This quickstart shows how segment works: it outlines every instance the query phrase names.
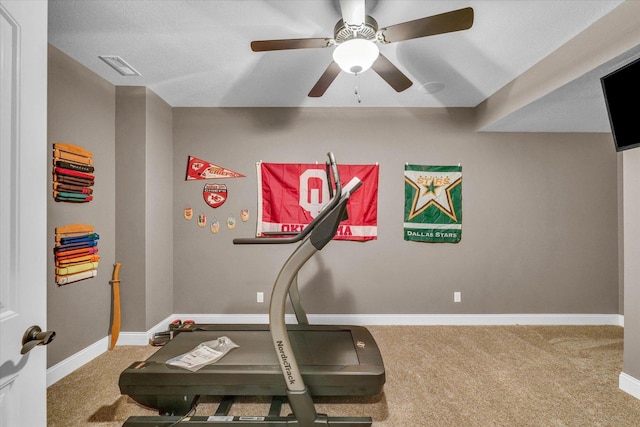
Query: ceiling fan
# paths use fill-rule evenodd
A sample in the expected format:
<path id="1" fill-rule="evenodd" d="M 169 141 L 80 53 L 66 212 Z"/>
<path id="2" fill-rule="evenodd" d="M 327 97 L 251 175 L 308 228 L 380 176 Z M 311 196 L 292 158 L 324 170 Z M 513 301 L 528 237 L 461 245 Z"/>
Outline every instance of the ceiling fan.
<path id="1" fill-rule="evenodd" d="M 358 74 L 371 68 L 398 92 L 404 91 L 412 85 L 411 80 L 380 52 L 376 43 L 386 44 L 434 35 L 470 29 L 474 18 L 473 8 L 469 7 L 398 24 L 379 29 L 376 20 L 365 13 L 365 0 L 340 0 L 342 17 L 335 26 L 333 38 L 313 38 L 262 40 L 250 42 L 252 51 L 257 52 L 293 49 L 334 47 L 333 60 L 309 93 L 308 97 L 321 97 L 341 71 Z"/>

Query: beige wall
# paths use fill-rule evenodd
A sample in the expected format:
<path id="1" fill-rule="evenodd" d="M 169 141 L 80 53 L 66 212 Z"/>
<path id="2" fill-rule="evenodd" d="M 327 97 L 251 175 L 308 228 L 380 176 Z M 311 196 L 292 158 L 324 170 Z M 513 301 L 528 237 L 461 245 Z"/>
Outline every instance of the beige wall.
<path id="1" fill-rule="evenodd" d="M 624 223 L 623 227 L 624 265 L 623 271 L 625 296 L 624 306 L 625 318 L 624 351 L 624 372 L 640 381 L 640 149 L 636 148 L 621 153 L 623 160 L 623 213 Z"/>
<path id="2" fill-rule="evenodd" d="M 116 168 L 117 220 L 116 224 L 117 258 L 122 264 L 122 331 L 146 331 L 169 315 L 173 308 L 173 282 L 172 205 L 173 201 L 172 184 L 172 108 L 146 87 L 122 86 L 116 88 Z"/>
<path id="3" fill-rule="evenodd" d="M 116 88 L 50 45 L 48 77 L 48 139 L 50 144 L 61 141 L 77 144 L 93 152 L 95 165 L 94 201 L 82 204 L 57 203 L 50 197 L 48 201 L 48 326 L 57 332 L 55 345 L 48 347 L 48 367 L 52 366 L 103 339 L 110 333 L 112 300 L 110 281 L 115 261 L 121 262 L 122 331 L 139 331 L 146 330 L 168 316 L 173 310 L 172 187 L 172 111 L 170 106 L 148 89 L 135 87 Z M 55 227 L 72 223 L 92 224 L 100 236 L 99 245 L 100 262 L 97 277 L 59 287 L 55 284 L 53 252 Z"/>
<path id="4" fill-rule="evenodd" d="M 146 89 L 142 87 L 124 87 L 116 87 L 116 119 L 114 123 L 116 131 L 116 232 L 115 237 L 118 244 L 116 248 L 116 257 L 122 264 L 121 272 L 122 324 L 122 331 L 145 330 L 146 324 L 146 293 L 145 280 L 147 268 L 146 261 L 146 147 Z"/>
<path id="5" fill-rule="evenodd" d="M 109 284 L 115 258 L 115 208 L 114 201 L 115 157 L 114 134 L 115 104 L 115 87 L 53 47 L 49 45 L 48 72 L 48 142 L 51 148 L 54 142 L 67 142 L 81 146 L 93 153 L 95 168 L 94 200 L 87 203 L 56 203 L 50 195 L 48 199 L 48 237 L 47 324 L 49 329 L 57 332 L 55 344 L 47 347 L 48 367 L 55 364 L 105 337 L 109 333 L 111 312 L 111 288 Z M 91 224 L 100 236 L 99 245 L 100 261 L 96 278 L 59 286 L 55 283 L 53 251 L 55 227 L 75 223 Z M 52 177 L 49 173 L 49 191 L 51 195 Z"/>
<path id="6" fill-rule="evenodd" d="M 146 265 L 146 316 L 145 331 L 167 318 L 167 313 L 173 313 L 173 194 L 172 190 L 173 178 L 173 139 L 172 108 L 156 94 L 147 89 L 146 140 L 147 151 L 146 162 L 146 186 L 145 193 L 147 212 L 145 224 L 147 236 Z M 134 328 L 135 332 L 140 328 Z"/>
<path id="7" fill-rule="evenodd" d="M 326 152 L 332 150 L 340 163 L 380 163 L 378 240 L 366 243 L 333 242 L 301 271 L 302 296 L 310 313 L 407 313 L 618 313 L 617 160 L 609 134 L 475 133 L 472 109 L 406 109 L 362 108 L 340 109 L 230 109 L 174 108 L 174 233 L 175 313 L 265 313 L 268 305 L 255 303 L 256 291 L 268 292 L 281 265 L 293 248 L 232 245 L 231 238 L 255 234 L 256 190 L 255 161 L 286 162 L 324 162 Z M 421 244 L 402 240 L 403 163 L 444 165 L 461 163 L 463 170 L 463 236 L 460 244 Z M 230 190 L 227 202 L 215 210 L 206 206 L 202 198 L 202 182 L 184 181 L 187 155 L 196 156 L 244 174 L 246 178 L 224 180 Z M 215 235 L 182 218 L 182 210 L 187 204 L 194 208 L 194 216 L 203 213 L 224 222 L 228 216 L 238 217 L 241 208 L 251 209 L 252 221 Z M 453 291 L 461 291 L 463 303 L 453 303 Z"/>

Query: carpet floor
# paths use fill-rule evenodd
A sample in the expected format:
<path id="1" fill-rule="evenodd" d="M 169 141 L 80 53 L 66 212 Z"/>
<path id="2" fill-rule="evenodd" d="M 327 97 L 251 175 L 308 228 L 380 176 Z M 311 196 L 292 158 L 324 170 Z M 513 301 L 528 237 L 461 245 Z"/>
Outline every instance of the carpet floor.
<path id="1" fill-rule="evenodd" d="M 374 427 L 521 426 L 587 426 L 640 427 L 640 400 L 620 390 L 617 382 L 623 366 L 623 328 L 615 326 L 375 326 L 369 328 L 379 345 L 385 363 L 386 381 L 383 393 L 378 396 L 316 399 L 316 410 L 331 416 L 371 416 Z M 141 406 L 127 396 L 119 395 L 118 375 L 134 361 L 144 360 L 159 348 L 150 346 L 119 346 L 81 367 L 48 388 L 48 427 L 88 426 L 103 427 L 120 426 L 131 415 L 157 415 L 156 411 Z M 232 409 L 232 415 L 267 415 L 269 404 L 267 398 L 242 398 Z M 197 415 L 213 415 L 218 398 L 203 399 L 197 408 Z M 289 406 L 283 405 L 282 415 L 288 414 Z"/>

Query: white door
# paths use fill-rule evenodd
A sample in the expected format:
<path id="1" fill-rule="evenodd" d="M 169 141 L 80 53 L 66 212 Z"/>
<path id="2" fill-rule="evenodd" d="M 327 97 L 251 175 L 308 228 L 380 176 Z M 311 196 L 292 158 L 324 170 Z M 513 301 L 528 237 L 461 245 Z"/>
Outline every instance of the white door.
<path id="1" fill-rule="evenodd" d="M 47 191 L 47 1 L 10 1 L 0 0 L 0 427 L 29 426 L 46 426 L 46 347 L 39 345 L 25 354 L 21 354 L 23 334 L 31 326 L 36 325 L 46 331 L 46 299 L 47 219 L 46 215 Z"/>

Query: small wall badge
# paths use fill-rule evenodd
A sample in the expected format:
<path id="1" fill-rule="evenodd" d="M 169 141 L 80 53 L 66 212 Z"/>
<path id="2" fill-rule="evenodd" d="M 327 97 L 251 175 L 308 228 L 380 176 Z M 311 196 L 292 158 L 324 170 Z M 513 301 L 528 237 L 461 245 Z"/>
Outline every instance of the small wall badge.
<path id="1" fill-rule="evenodd" d="M 191 220 L 193 216 L 193 209 L 190 207 L 185 207 L 184 210 L 184 216 L 185 220 Z"/>
<path id="2" fill-rule="evenodd" d="M 233 217 L 228 217 L 227 220 L 227 228 L 230 229 L 234 229 L 236 226 L 236 219 Z"/>
<path id="3" fill-rule="evenodd" d="M 210 230 L 213 234 L 217 234 L 219 230 L 219 221 L 216 219 L 215 219 L 211 222 L 210 226 Z"/>
<path id="4" fill-rule="evenodd" d="M 205 184 L 203 191 L 203 197 L 205 201 L 210 207 L 215 208 L 219 207 L 226 201 L 227 197 L 227 188 L 225 184 Z"/>
<path id="5" fill-rule="evenodd" d="M 240 215 L 243 222 L 247 222 L 249 219 L 249 210 L 247 209 L 241 209 Z"/>
<path id="6" fill-rule="evenodd" d="M 206 225 L 207 220 L 206 215 L 200 214 L 197 218 L 197 222 L 198 226 L 202 228 L 203 227 Z"/>

